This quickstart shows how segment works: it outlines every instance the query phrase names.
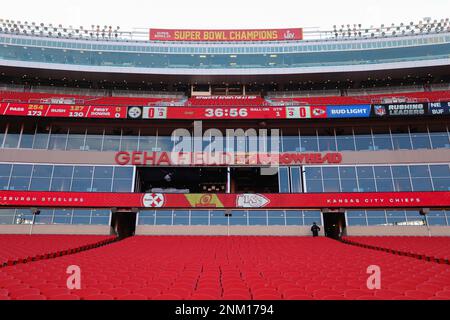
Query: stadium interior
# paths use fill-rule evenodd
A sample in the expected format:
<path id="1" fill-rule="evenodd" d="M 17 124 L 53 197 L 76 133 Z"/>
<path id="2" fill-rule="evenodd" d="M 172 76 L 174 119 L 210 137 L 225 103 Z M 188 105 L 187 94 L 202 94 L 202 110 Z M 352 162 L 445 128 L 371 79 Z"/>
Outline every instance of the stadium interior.
<path id="1" fill-rule="evenodd" d="M 12 65 L 6 44 L 0 51 L 0 141 L 0 300 L 450 300 L 450 108 L 450 67 L 448 46 L 441 64 L 415 67 L 368 68 L 349 72 L 336 65 L 336 72 L 289 71 L 261 72 L 231 70 L 228 74 L 160 73 L 154 70 L 122 72 L 104 70 L 78 71 L 53 62 L 51 53 L 41 65 Z M 177 143 L 170 134 L 180 128 L 193 135 L 196 127 L 195 110 L 204 110 L 212 116 L 202 121 L 202 134 L 210 129 L 219 130 L 224 138 L 202 138 L 201 145 L 206 150 L 212 143 L 223 142 L 228 129 L 281 130 L 275 141 L 271 133 L 263 140 L 268 152 L 277 145 L 280 153 L 324 156 L 339 154 L 343 162 L 306 161 L 273 168 L 260 164 L 240 165 L 175 165 L 161 160 L 161 154 L 172 152 Z M 113 27 L 70 28 L 0 20 L 0 37 L 43 37 L 50 40 L 124 42 L 129 33 Z M 375 28 L 336 26 L 324 33 L 330 42 L 373 41 L 450 34 L 447 20 Z M 374 113 L 363 118 L 317 117 L 291 119 L 284 117 L 245 118 L 246 112 L 282 109 L 284 116 L 288 107 L 323 110 L 365 105 L 373 113 L 376 106 L 394 105 L 433 106 L 443 114 L 422 113 L 403 117 Z M 307 200 L 294 206 L 275 205 L 277 195 L 314 197 L 320 195 L 337 197 L 341 194 L 352 197 L 402 196 L 402 204 L 371 204 L 367 202 L 351 206 L 343 200 L 337 205 L 310 205 Z M 367 288 L 367 266 L 374 264 L 383 270 L 383 287 L 377 291 Z M 84 275 L 81 289 L 68 289 L 66 267 L 79 265 Z M 182 118 L 143 118 L 145 109 L 184 112 Z M 81 111 L 95 107 L 116 109 L 116 117 L 88 117 Z M 90 204 L 61 203 L 74 194 L 97 194 Z M 419 195 L 432 194 L 440 198 L 431 205 L 411 204 Z M 49 116 L 39 113 L 46 106 L 70 111 L 70 116 Z M 320 238 L 309 237 L 313 222 L 321 227 Z M 25 203 L 27 196 L 60 201 L 41 204 L 38 200 Z M 109 194 L 118 200 L 105 207 L 100 204 Z M 150 205 L 137 205 L 132 196 L 142 196 Z M 172 199 L 183 199 L 185 205 L 165 205 Z M 238 142 L 226 151 L 241 152 Z M 139 163 L 144 151 L 150 163 Z M 25 106 L 29 109 L 27 114 L 15 113 Z M 247 138 L 242 152 L 250 153 Z M 228 206 L 226 196 L 237 196 Z M 134 119 L 130 112 L 133 108 L 138 114 Z"/>

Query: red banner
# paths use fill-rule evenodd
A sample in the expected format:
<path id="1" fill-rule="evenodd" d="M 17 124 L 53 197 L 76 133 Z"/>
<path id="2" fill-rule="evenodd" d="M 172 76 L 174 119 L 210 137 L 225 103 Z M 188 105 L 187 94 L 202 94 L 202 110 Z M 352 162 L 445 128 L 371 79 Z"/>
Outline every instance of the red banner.
<path id="1" fill-rule="evenodd" d="M 89 208 L 201 208 L 209 209 L 218 208 L 242 208 L 291 209 L 354 208 L 450 208 L 450 192 L 362 193 L 281 194 L 166 194 L 150 193 L 146 194 L 128 193 L 79 193 L 57 192 L 7 191 L 0 191 L 0 206 L 13 207 L 59 207 L 76 208 L 80 207 Z"/>
<path id="2" fill-rule="evenodd" d="M 303 29 L 299 28 L 293 28 L 291 29 L 262 29 L 240 30 L 191 30 L 169 29 L 150 29 L 149 33 L 151 41 L 187 41 L 210 42 L 225 42 L 248 41 L 282 41 L 303 40 Z"/>
<path id="3" fill-rule="evenodd" d="M 107 106 L 91 106 L 69 105 L 35 104 L 7 103 L 0 103 L 0 115 L 18 116 L 41 117 L 81 118 L 92 118 L 115 119 L 123 119 L 127 118 L 127 107 Z"/>

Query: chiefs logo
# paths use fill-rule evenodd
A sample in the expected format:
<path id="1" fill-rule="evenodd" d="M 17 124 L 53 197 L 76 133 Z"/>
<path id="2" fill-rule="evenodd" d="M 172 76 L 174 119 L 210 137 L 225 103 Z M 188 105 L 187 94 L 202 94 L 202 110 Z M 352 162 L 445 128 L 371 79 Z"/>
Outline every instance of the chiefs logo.
<path id="1" fill-rule="evenodd" d="M 149 208 L 160 208 L 164 206 L 165 200 L 164 195 L 162 194 L 150 193 L 152 194 L 145 194 L 143 198 L 143 203 L 144 207 Z"/>
<path id="2" fill-rule="evenodd" d="M 237 197 L 236 206 L 240 208 L 261 208 L 267 206 L 270 202 L 270 200 L 264 196 L 259 194 L 242 194 Z"/>

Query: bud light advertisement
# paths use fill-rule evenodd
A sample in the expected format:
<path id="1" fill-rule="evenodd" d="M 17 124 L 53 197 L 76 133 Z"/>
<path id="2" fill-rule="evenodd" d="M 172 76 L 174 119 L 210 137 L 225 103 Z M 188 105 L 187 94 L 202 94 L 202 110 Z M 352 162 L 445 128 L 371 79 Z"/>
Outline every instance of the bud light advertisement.
<path id="1" fill-rule="evenodd" d="M 371 105 L 341 105 L 337 106 L 327 106 L 327 117 L 330 118 L 365 118 L 370 117 L 371 109 Z"/>

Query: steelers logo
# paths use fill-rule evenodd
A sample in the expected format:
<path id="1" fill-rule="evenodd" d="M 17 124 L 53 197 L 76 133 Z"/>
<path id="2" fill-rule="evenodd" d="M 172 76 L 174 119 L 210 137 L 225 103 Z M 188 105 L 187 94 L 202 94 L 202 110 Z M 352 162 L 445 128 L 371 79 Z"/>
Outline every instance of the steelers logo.
<path id="1" fill-rule="evenodd" d="M 149 208 L 159 208 L 163 207 L 164 203 L 165 203 L 165 199 L 163 194 L 151 193 L 147 194 L 145 194 L 143 198 L 143 203 L 144 207 Z"/>
<path id="2" fill-rule="evenodd" d="M 136 119 L 142 117 L 142 109 L 139 107 L 132 107 L 128 109 L 128 114 L 129 118 Z"/>

